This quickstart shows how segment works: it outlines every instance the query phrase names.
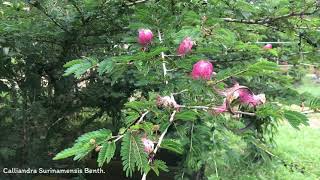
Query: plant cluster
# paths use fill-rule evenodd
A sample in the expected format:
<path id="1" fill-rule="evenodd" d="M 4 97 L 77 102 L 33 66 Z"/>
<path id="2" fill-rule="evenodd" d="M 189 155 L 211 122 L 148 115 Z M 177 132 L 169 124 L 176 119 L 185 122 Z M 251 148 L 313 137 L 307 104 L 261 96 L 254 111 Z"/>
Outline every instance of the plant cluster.
<path id="1" fill-rule="evenodd" d="M 105 129 L 87 133 L 78 138 L 76 142 L 82 142 L 82 147 L 77 143 L 72 147 L 57 154 L 53 160 L 63 159 L 72 156 L 77 160 L 85 156 L 94 149 L 99 152 L 98 159 L 99 166 L 109 162 L 115 154 L 117 142 L 122 138 L 120 154 L 126 176 L 131 176 L 135 170 L 139 171 L 143 174 L 141 179 L 145 179 L 151 169 L 158 175 L 160 170 L 168 171 L 166 163 L 157 158 L 157 152 L 161 149 L 166 149 L 183 156 L 185 166 L 191 169 L 198 170 L 207 163 L 203 155 L 215 149 L 216 143 L 211 141 L 217 131 L 230 131 L 241 136 L 245 132 L 248 143 L 257 147 L 272 142 L 272 136 L 279 121 L 286 118 L 296 129 L 301 123 L 307 124 L 306 116 L 298 112 L 285 110 L 279 106 L 267 101 L 264 93 L 256 95 L 247 87 L 239 85 L 234 78 L 245 77 L 254 77 L 262 72 L 266 77 L 279 72 L 276 64 L 266 60 L 260 60 L 252 64 L 248 64 L 247 68 L 236 73 L 232 72 L 226 75 L 223 69 L 216 73 L 213 72 L 213 66 L 210 60 L 199 60 L 193 59 L 189 63 L 196 61 L 192 66 L 192 70 L 187 67 L 181 68 L 175 63 L 184 63 L 195 42 L 188 36 L 181 41 L 176 54 L 167 54 L 170 50 L 162 45 L 164 40 L 162 38 L 163 34 L 158 30 L 158 43 L 152 42 L 153 34 L 151 30 L 145 28 L 138 31 L 138 43 L 142 46 L 141 51 L 130 56 L 121 56 L 111 57 L 100 62 L 91 61 L 91 65 L 84 69 L 80 68 L 83 63 L 87 63 L 89 59 L 69 61 L 66 65 L 67 69 L 65 75 L 74 74 L 80 78 L 90 68 L 96 69 L 100 75 L 106 74 L 106 78 L 112 78 L 112 73 L 117 72 L 119 68 L 137 68 L 136 81 L 144 80 L 148 84 L 153 84 L 147 92 L 139 92 L 145 94 L 139 97 L 132 96 L 126 104 L 123 110 L 123 118 L 124 124 L 117 134 L 105 133 Z M 228 89 L 226 82 L 233 76 L 234 85 Z M 223 104 L 219 106 L 215 103 L 220 102 L 223 96 Z M 262 49 L 269 49 L 273 48 L 267 45 Z M 180 129 L 186 129 L 182 133 Z M 219 75 L 223 73 L 223 78 Z"/>
<path id="2" fill-rule="evenodd" d="M 171 170 L 171 166 L 179 167 L 175 172 L 177 178 L 192 179 L 209 176 L 213 168 L 218 174 L 219 168 L 233 168 L 230 159 L 236 159 L 240 162 L 258 162 L 271 156 L 269 148 L 274 146 L 273 137 L 282 119 L 287 119 L 292 126 L 298 128 L 302 124 L 308 124 L 304 114 L 287 109 L 287 105 L 304 103 L 315 111 L 319 110 L 319 99 L 307 94 L 300 94 L 292 88 L 292 82 L 298 83 L 304 74 L 299 70 L 302 64 L 317 64 L 319 60 L 319 4 L 313 0 L 300 1 L 282 0 L 239 0 L 235 1 L 207 0 L 172 0 L 168 1 L 148 0 L 27 0 L 2 0 L 0 7 L 0 142 L 0 170 L 5 165 L 9 167 L 84 167 L 87 159 L 95 160 L 99 166 L 121 159 L 126 176 L 134 176 L 133 172 L 141 172 L 143 177 L 150 173 Z M 287 64 L 294 67 L 285 73 L 277 64 Z M 162 157 L 163 153 L 177 158 L 171 162 Z M 28 175 L 20 174 L 10 178 L 31 179 Z M 74 163 L 69 159 L 62 161 L 51 160 L 72 157 L 80 162 Z"/>

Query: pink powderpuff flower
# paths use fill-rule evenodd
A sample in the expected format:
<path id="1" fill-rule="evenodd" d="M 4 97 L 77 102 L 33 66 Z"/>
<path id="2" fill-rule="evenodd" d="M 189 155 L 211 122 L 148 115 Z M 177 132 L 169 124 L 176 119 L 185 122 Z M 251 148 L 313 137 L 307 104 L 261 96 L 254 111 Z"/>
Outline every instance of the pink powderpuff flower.
<path id="1" fill-rule="evenodd" d="M 138 41 L 140 45 L 144 46 L 144 47 L 151 43 L 153 36 L 153 34 L 151 30 L 149 29 L 139 29 Z"/>
<path id="2" fill-rule="evenodd" d="M 244 105 L 248 105 L 250 107 L 255 107 L 263 104 L 267 101 L 266 100 L 265 94 L 260 94 L 256 95 L 249 89 L 245 86 L 242 86 L 237 83 L 233 86 L 234 87 L 229 88 L 224 91 L 222 91 L 215 89 L 219 94 L 225 96 L 224 103 L 220 106 L 214 108 L 214 112 L 216 113 L 220 113 L 227 112 L 230 105 L 235 99 L 239 100 L 240 104 Z"/>
<path id="3" fill-rule="evenodd" d="M 178 110 L 179 110 L 180 106 L 175 100 L 173 96 L 169 97 L 171 96 L 164 96 L 162 97 L 158 95 L 157 98 L 156 103 L 158 107 L 170 108 L 174 108 Z"/>
<path id="4" fill-rule="evenodd" d="M 193 44 L 193 42 L 190 37 L 186 37 L 180 44 L 177 50 L 178 55 L 184 56 L 191 51 Z"/>
<path id="5" fill-rule="evenodd" d="M 263 48 L 267 50 L 270 49 L 272 49 L 272 44 L 266 44 Z"/>
<path id="6" fill-rule="evenodd" d="M 152 140 L 151 142 L 151 140 L 144 137 L 142 138 L 141 139 L 141 140 L 144 146 L 144 151 L 149 154 L 152 152 L 153 152 L 154 148 L 154 144 Z"/>
<path id="7" fill-rule="evenodd" d="M 252 107 L 252 106 L 254 107 L 265 103 L 266 101 L 265 95 L 263 94 L 256 95 L 248 89 L 239 89 L 234 92 L 234 97 L 240 98 L 239 99 L 240 103 L 243 104 L 248 105 Z"/>
<path id="8" fill-rule="evenodd" d="M 191 75 L 193 79 L 199 79 L 199 78 L 203 79 L 208 80 L 210 79 L 213 72 L 213 66 L 209 61 L 201 60 L 199 61 L 193 65 L 193 69 Z"/>
<path id="9" fill-rule="evenodd" d="M 253 97 L 254 101 L 253 106 L 258 106 L 262 104 L 265 104 L 266 103 L 266 99 L 265 94 L 257 94 L 259 95 L 254 95 Z"/>

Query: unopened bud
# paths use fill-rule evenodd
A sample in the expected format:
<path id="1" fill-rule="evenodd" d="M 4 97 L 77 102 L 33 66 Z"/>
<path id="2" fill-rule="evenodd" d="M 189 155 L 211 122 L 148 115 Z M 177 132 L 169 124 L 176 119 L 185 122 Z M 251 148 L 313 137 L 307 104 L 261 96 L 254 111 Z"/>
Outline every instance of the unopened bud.
<path id="1" fill-rule="evenodd" d="M 90 144 L 95 144 L 96 143 L 95 139 L 90 139 Z"/>

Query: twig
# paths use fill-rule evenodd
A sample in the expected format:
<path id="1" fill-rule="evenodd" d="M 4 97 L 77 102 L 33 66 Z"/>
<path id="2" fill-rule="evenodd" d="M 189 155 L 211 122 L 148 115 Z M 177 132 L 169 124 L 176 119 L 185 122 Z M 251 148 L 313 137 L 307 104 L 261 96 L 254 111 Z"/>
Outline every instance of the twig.
<path id="1" fill-rule="evenodd" d="M 186 92 L 190 91 L 187 89 L 185 89 L 181 91 L 176 93 L 172 93 L 172 95 L 176 95 L 181 94 L 185 92 Z"/>
<path id="2" fill-rule="evenodd" d="M 67 29 L 62 25 L 55 20 L 48 12 L 46 12 L 45 8 L 42 6 L 41 5 L 38 1 L 36 4 L 29 3 L 30 5 L 36 8 L 44 14 L 57 26 L 61 29 L 66 32 L 69 32 L 68 29 Z"/>
<path id="3" fill-rule="evenodd" d="M 82 11 L 79 6 L 78 6 L 74 0 L 72 0 L 70 1 L 81 17 L 82 24 L 85 24 L 86 20 L 84 17 L 84 15 Z"/>
<path id="4" fill-rule="evenodd" d="M 234 111 L 234 113 L 238 114 L 242 114 L 250 116 L 257 116 L 255 115 L 257 114 L 248 112 L 238 111 Z"/>
<path id="5" fill-rule="evenodd" d="M 125 129 L 123 133 L 118 135 L 119 136 L 115 136 L 112 138 L 117 137 L 114 141 L 115 142 L 119 141 L 124 135 L 131 126 L 139 124 L 143 121 L 144 117 L 151 111 L 147 111 L 143 113 L 139 119 L 139 120 L 134 123 L 133 123 L 128 127 Z M 109 138 L 108 140 L 110 140 Z"/>
<path id="6" fill-rule="evenodd" d="M 166 128 L 162 133 L 159 138 L 157 145 L 153 151 L 154 156 L 155 155 L 160 147 L 165 135 L 166 135 L 167 132 L 169 128 L 173 122 L 175 115 L 177 111 L 175 110 L 174 110 L 170 117 L 168 126 Z M 147 174 L 145 173 L 144 173 L 141 180 L 146 180 L 146 178 Z M 150 159 L 149 158 L 148 164 L 150 164 L 152 160 Z"/>
<path id="7" fill-rule="evenodd" d="M 144 118 L 150 111 L 146 111 L 146 112 L 142 114 L 140 118 L 137 122 L 136 124 L 138 124 L 142 122 Z"/>
<path id="8" fill-rule="evenodd" d="M 182 108 L 195 109 L 213 109 L 207 106 L 190 106 L 180 105 L 177 107 Z"/>
<path id="9" fill-rule="evenodd" d="M 60 117 L 58 120 L 53 123 L 52 124 L 47 130 L 48 131 L 54 126 L 59 123 L 59 122 L 65 118 L 66 117 Z"/>
<path id="10" fill-rule="evenodd" d="M 124 134 L 120 135 L 113 141 L 116 142 L 121 139 L 124 135 Z"/>
<path id="11" fill-rule="evenodd" d="M 250 20 L 244 19 L 240 19 L 224 18 L 220 18 L 226 22 L 244 23 L 247 24 L 258 24 L 263 25 L 270 24 L 278 20 L 284 19 L 292 17 L 301 16 L 312 15 L 319 11 L 320 9 L 318 8 L 311 12 L 301 12 L 297 13 L 293 12 L 292 13 L 281 16 L 276 17 L 272 18 L 266 17 L 267 18 L 255 19 L 248 19 Z"/>
<path id="12" fill-rule="evenodd" d="M 210 110 L 214 110 L 217 109 L 217 108 L 205 106 L 190 106 L 180 105 L 177 107 L 181 108 L 196 109 Z M 239 111 L 234 111 L 235 114 L 242 114 L 252 116 L 256 116 L 256 114 L 254 113 Z"/>
<path id="13" fill-rule="evenodd" d="M 149 0 L 137 0 L 137 1 L 126 3 L 126 6 L 132 6 L 140 3 L 144 3 L 148 1 Z"/>
<path id="14" fill-rule="evenodd" d="M 190 138 L 190 145 L 189 150 L 190 154 L 193 148 L 192 146 L 193 144 L 193 140 L 192 140 L 194 128 L 194 123 L 192 123 L 191 133 Z"/>
<path id="15" fill-rule="evenodd" d="M 181 55 L 165 55 L 165 57 L 181 57 Z"/>
<path id="16" fill-rule="evenodd" d="M 164 52 L 161 52 L 161 56 L 163 63 L 162 61 L 163 73 L 164 78 L 166 78 L 167 72 L 167 70 L 165 62 L 165 56 Z M 163 41 L 162 39 L 160 30 L 158 30 L 158 35 L 160 43 L 164 42 Z M 168 82 L 169 81 L 165 80 L 165 84 L 168 84 Z"/>
<path id="17" fill-rule="evenodd" d="M 297 44 L 297 42 L 292 42 L 288 41 L 290 42 L 252 42 L 250 43 L 263 44 Z"/>

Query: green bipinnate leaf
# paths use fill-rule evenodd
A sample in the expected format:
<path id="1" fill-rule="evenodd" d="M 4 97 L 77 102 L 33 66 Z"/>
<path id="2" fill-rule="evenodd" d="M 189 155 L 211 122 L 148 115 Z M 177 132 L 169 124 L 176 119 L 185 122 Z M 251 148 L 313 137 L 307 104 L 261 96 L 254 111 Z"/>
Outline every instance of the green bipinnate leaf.
<path id="1" fill-rule="evenodd" d="M 141 140 L 141 137 L 137 135 L 134 135 L 130 132 L 128 132 L 124 135 L 123 140 L 121 146 L 121 151 L 120 153 L 123 165 L 123 169 L 126 173 L 126 177 L 131 177 L 133 173 L 133 171 L 137 168 L 141 173 L 145 172 L 148 168 L 148 165 L 147 154 L 144 152 L 143 147 Z"/>
<path id="2" fill-rule="evenodd" d="M 57 154 L 53 159 L 54 160 L 64 159 L 75 155 L 74 160 L 79 160 L 86 156 L 89 153 L 94 149 L 96 145 L 100 145 L 101 144 L 109 138 L 110 138 L 112 134 L 110 130 L 105 129 L 102 129 L 90 132 L 89 132 L 79 137 L 78 138 L 73 146 L 73 147 L 66 149 Z"/>
<path id="3" fill-rule="evenodd" d="M 116 148 L 115 142 L 106 142 L 102 144 L 102 147 L 99 152 L 97 162 L 98 162 L 98 166 L 101 167 L 103 166 L 104 162 L 109 163 L 112 158 L 114 155 Z"/>
<path id="4" fill-rule="evenodd" d="M 251 65 L 247 68 L 246 72 L 243 73 L 243 75 L 248 76 L 265 75 L 269 75 L 275 72 L 279 71 L 279 69 L 276 63 L 265 60 L 261 60 L 256 63 Z"/>
<path id="5" fill-rule="evenodd" d="M 106 59 L 100 62 L 98 66 L 98 70 L 97 70 L 100 76 L 104 74 L 105 73 L 109 73 L 113 70 L 114 62 L 113 63 L 112 59 L 108 58 L 109 59 Z"/>
<path id="6" fill-rule="evenodd" d="M 284 112 L 284 117 L 287 119 L 291 126 L 297 129 L 299 129 L 299 125 L 303 124 L 305 125 L 309 125 L 308 123 L 308 119 L 306 115 L 303 114 L 296 111 L 286 110 Z"/>
<path id="7" fill-rule="evenodd" d="M 75 155 L 78 151 L 76 148 L 69 148 L 67 149 L 66 149 L 58 153 L 53 159 L 54 160 L 64 159 Z"/>
<path id="8" fill-rule="evenodd" d="M 310 100 L 309 106 L 311 109 L 316 111 L 316 110 L 320 109 L 320 98 L 314 98 Z"/>
<path id="9" fill-rule="evenodd" d="M 197 119 L 197 112 L 190 110 L 186 110 L 188 111 L 183 111 L 176 114 L 175 118 L 180 120 L 189 121 L 193 121 Z"/>
<path id="10" fill-rule="evenodd" d="M 63 66 L 66 68 L 65 73 L 64 72 L 63 76 L 68 76 L 72 74 L 74 74 L 76 78 L 80 78 L 82 74 L 83 75 L 86 72 L 91 68 L 97 64 L 97 60 L 94 58 L 86 58 L 82 59 L 79 59 L 70 61 Z"/>
<path id="11" fill-rule="evenodd" d="M 182 154 L 184 150 L 182 145 L 180 141 L 171 139 L 164 139 L 161 145 L 161 148 L 166 149 L 170 151 L 174 152 L 178 154 Z"/>
<path id="12" fill-rule="evenodd" d="M 157 176 L 159 176 L 160 172 L 159 174 L 159 170 L 161 170 L 166 172 L 170 171 L 169 170 L 165 162 L 161 160 L 157 160 L 159 159 L 155 160 L 154 160 L 152 165 L 150 166 L 153 171 L 154 171 Z"/>

